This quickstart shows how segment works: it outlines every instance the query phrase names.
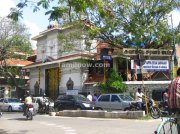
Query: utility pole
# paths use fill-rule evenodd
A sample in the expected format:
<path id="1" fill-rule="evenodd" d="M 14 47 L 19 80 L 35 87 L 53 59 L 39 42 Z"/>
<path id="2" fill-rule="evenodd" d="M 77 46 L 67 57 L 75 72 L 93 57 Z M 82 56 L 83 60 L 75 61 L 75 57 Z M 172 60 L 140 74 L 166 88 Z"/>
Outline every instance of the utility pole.
<path id="1" fill-rule="evenodd" d="M 147 102 L 148 104 L 147 99 L 147 94 L 144 86 L 144 82 L 143 71 L 143 66 L 145 62 L 145 58 L 144 55 L 143 55 L 139 53 L 137 55 L 137 62 L 140 67 L 140 75 L 141 73 L 140 77 L 141 75 L 142 87 L 143 88 L 145 95 L 145 100 L 144 98 L 145 102 L 147 115 L 149 114 L 148 108 L 147 104 L 148 106 Z"/>
<path id="2" fill-rule="evenodd" d="M 172 63 L 171 64 L 172 68 L 171 66 L 172 71 L 171 69 L 172 74 L 171 75 L 171 79 L 175 78 L 174 77 L 174 71 L 175 73 L 174 69 L 175 71 L 176 61 L 176 57 L 175 59 L 176 54 L 175 41 L 175 35 L 174 30 L 173 21 L 172 14 L 168 17 L 171 17 L 171 21 L 172 31 L 173 38 L 172 43 L 172 51 L 173 49 L 172 58 Z"/>

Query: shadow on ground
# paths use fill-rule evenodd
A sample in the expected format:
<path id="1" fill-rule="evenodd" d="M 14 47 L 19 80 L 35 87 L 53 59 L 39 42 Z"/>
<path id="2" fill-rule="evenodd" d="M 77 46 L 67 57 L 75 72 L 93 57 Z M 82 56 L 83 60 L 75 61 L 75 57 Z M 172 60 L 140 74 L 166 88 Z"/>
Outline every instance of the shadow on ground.
<path id="1" fill-rule="evenodd" d="M 8 130 L 0 129 L 0 134 L 25 134 L 29 131 L 25 130 L 21 130 L 15 133 L 16 132 L 9 132 Z"/>
<path id="2" fill-rule="evenodd" d="M 30 121 L 32 120 L 28 120 L 25 118 L 12 118 L 7 120 L 12 120 L 25 121 Z"/>

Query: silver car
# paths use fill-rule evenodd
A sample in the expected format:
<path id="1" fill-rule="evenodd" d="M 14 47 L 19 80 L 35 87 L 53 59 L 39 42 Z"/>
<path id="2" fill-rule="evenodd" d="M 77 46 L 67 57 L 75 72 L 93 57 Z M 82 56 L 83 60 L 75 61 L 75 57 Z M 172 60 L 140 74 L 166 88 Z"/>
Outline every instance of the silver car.
<path id="1" fill-rule="evenodd" d="M 131 96 L 123 94 L 119 94 L 116 93 L 112 94 L 104 94 L 100 95 L 95 103 L 95 109 L 102 110 L 128 110 L 130 106 L 131 102 L 134 102 L 134 100 Z"/>
<path id="2" fill-rule="evenodd" d="M 3 111 L 10 111 L 8 112 L 17 111 L 23 111 L 23 106 L 22 108 L 23 103 L 21 103 L 19 99 L 15 98 L 1 98 L 0 101 L 0 109 Z"/>

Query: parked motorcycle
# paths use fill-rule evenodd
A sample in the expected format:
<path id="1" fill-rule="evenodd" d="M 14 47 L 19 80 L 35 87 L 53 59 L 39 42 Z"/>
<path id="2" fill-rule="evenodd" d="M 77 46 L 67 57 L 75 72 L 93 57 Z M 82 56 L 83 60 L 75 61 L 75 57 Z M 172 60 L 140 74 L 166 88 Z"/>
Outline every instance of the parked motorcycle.
<path id="1" fill-rule="evenodd" d="M 48 100 L 44 100 L 46 101 L 42 104 L 39 104 L 39 107 L 38 112 L 41 114 L 49 114 L 50 112 L 54 112 L 55 111 L 54 108 L 54 103 L 53 103 Z"/>
<path id="2" fill-rule="evenodd" d="M 27 105 L 26 111 L 26 115 L 25 115 L 27 120 L 30 119 L 28 120 L 33 120 L 34 110 L 33 106 L 34 105 L 31 104 Z"/>
<path id="3" fill-rule="evenodd" d="M 158 106 L 161 116 L 165 117 L 166 116 L 170 115 L 169 108 L 168 107 L 168 103 L 163 101 L 158 103 L 160 104 Z"/>
<path id="4" fill-rule="evenodd" d="M 152 118 L 156 119 L 160 117 L 161 115 L 160 111 L 158 107 L 156 107 L 154 100 L 149 98 L 146 98 L 147 104 L 148 112 Z M 130 110 L 133 111 L 143 110 L 144 111 L 147 113 L 146 105 L 144 102 L 141 110 L 140 106 L 139 108 L 138 102 L 131 102 Z"/>

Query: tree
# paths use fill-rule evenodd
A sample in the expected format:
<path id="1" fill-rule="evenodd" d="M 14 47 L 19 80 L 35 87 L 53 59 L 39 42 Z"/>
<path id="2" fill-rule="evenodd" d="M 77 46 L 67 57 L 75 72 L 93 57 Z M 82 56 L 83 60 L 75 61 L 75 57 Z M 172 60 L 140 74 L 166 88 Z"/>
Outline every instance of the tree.
<path id="1" fill-rule="evenodd" d="M 0 18 L 0 76 L 5 78 L 9 85 L 10 84 L 16 86 L 18 89 L 19 84 L 16 79 L 16 75 L 22 75 L 21 68 L 10 66 L 8 65 L 7 60 L 15 58 L 15 59 L 19 58 L 20 59 L 25 59 L 27 58 L 27 54 L 31 54 L 32 52 L 31 43 L 30 45 L 29 38 L 29 34 L 26 27 L 20 23 L 14 22 L 11 20 L 7 18 Z"/>
<path id="2" fill-rule="evenodd" d="M 98 87 L 104 90 L 104 92 L 120 93 L 122 93 L 126 91 L 127 90 L 127 86 L 123 83 L 123 79 L 122 78 L 115 70 L 111 70 L 110 76 L 106 82 L 105 83 L 103 82 L 97 84 L 97 88 Z"/>
<path id="3" fill-rule="evenodd" d="M 113 47 L 126 48 L 130 47 L 143 48 L 171 48 L 172 43 L 175 35 L 175 42 L 179 41 L 179 32 L 178 28 L 173 28 L 169 27 L 167 23 L 168 15 L 171 11 L 175 9 L 179 9 L 180 5 L 180 0 L 117 0 L 59 0 L 58 2 L 54 0 L 40 0 L 36 3 L 28 0 L 24 0 L 17 5 L 17 8 L 13 8 L 11 14 L 8 16 L 13 19 L 18 21 L 18 17 L 23 15 L 22 9 L 30 4 L 34 6 L 34 11 L 39 10 L 41 6 L 47 10 L 46 15 L 50 15 L 49 20 L 57 20 L 62 23 L 67 23 L 76 21 L 80 19 L 85 18 L 87 22 L 91 24 L 90 26 L 89 33 L 90 37 L 99 39 L 110 44 Z M 53 3 L 53 2 L 57 2 L 55 7 Z"/>

